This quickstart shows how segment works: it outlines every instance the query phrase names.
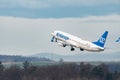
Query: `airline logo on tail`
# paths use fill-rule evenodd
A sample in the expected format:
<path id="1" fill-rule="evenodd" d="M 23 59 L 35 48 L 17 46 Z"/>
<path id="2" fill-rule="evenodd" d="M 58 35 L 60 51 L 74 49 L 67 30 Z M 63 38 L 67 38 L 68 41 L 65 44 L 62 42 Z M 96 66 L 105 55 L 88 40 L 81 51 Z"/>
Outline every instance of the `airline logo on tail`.
<path id="1" fill-rule="evenodd" d="M 88 50 L 86 51 L 91 51 L 95 52 L 104 51 L 104 46 L 107 38 L 108 32 L 109 31 L 105 31 L 102 36 L 97 40 L 99 41 L 93 42 L 87 41 L 80 38 L 72 35 L 68 33 L 60 31 L 54 31 L 51 33 L 53 37 L 52 36 L 51 42 L 57 42 L 60 46 L 64 47 L 69 46 L 71 47 L 71 51 L 74 51 L 75 49 L 75 47 L 80 49 L 81 51 Z"/>
<path id="2" fill-rule="evenodd" d="M 105 41 L 106 39 L 102 37 L 101 36 L 100 41 L 101 43 L 105 43 Z"/>

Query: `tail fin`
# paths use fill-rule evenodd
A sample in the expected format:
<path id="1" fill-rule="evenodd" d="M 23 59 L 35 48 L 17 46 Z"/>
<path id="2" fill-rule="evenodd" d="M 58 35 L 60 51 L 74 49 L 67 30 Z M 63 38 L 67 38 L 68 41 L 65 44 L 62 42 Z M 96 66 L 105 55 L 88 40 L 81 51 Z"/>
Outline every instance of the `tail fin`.
<path id="1" fill-rule="evenodd" d="M 101 36 L 97 42 L 92 42 L 95 44 L 101 47 L 104 47 L 104 43 L 105 44 L 108 33 L 108 31 L 105 31 L 103 35 Z"/>
<path id="2" fill-rule="evenodd" d="M 120 36 L 116 41 L 116 42 L 120 42 Z"/>

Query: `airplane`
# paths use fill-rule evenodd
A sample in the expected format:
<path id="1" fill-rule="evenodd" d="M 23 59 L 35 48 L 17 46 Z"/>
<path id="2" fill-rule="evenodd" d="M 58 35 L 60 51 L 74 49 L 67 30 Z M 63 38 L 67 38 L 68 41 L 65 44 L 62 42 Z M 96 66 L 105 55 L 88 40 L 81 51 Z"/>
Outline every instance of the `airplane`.
<path id="1" fill-rule="evenodd" d="M 120 42 L 120 36 L 116 41 L 116 42 Z"/>
<path id="2" fill-rule="evenodd" d="M 56 30 L 51 33 L 52 37 L 51 42 L 57 42 L 58 44 L 59 45 L 63 47 L 70 46 L 71 47 L 71 51 L 74 51 L 75 49 L 75 47 L 80 49 L 82 51 L 87 50 L 85 51 L 97 52 L 104 51 L 105 48 L 104 47 L 108 33 L 108 31 L 105 31 L 102 36 L 98 39 L 99 40 L 95 42 L 91 42 L 78 37 L 65 32 L 57 30 Z"/>

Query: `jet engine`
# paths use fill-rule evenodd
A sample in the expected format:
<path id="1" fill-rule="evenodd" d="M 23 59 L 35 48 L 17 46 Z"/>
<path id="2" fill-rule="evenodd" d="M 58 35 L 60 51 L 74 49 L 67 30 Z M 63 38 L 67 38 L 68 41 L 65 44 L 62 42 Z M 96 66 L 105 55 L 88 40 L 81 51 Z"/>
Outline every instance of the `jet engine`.
<path id="1" fill-rule="evenodd" d="M 58 45 L 62 47 L 66 47 L 66 43 L 65 45 L 61 40 L 60 42 L 59 40 Z"/>

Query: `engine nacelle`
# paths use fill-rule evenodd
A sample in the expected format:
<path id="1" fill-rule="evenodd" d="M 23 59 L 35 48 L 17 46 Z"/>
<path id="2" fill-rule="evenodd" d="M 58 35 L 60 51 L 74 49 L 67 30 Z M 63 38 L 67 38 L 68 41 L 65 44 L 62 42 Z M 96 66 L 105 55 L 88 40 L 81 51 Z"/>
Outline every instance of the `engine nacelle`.
<path id="1" fill-rule="evenodd" d="M 63 42 L 58 42 L 58 45 L 62 47 L 66 47 L 66 44 L 62 43 Z"/>
<path id="2" fill-rule="evenodd" d="M 63 44 L 62 43 L 58 43 L 59 46 L 63 47 Z"/>

